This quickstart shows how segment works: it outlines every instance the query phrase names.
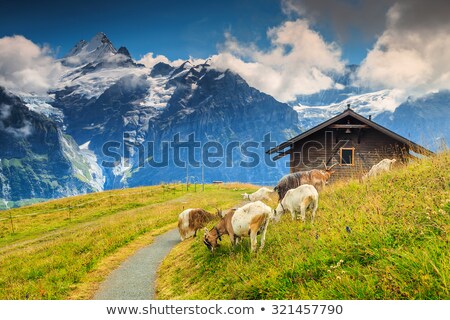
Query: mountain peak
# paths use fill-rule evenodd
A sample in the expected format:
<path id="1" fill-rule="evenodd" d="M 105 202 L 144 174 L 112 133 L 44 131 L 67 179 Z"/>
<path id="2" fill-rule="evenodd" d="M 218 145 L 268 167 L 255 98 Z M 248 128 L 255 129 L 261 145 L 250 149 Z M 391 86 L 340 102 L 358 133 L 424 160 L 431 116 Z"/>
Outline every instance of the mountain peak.
<path id="1" fill-rule="evenodd" d="M 131 56 L 127 48 L 123 46 L 121 47 L 117 50 L 118 55 L 119 54 L 121 54 L 127 56 L 129 58 L 131 58 Z"/>
<path id="2" fill-rule="evenodd" d="M 105 38 L 109 40 L 104 32 L 98 32 L 94 37 L 94 38 L 98 38 L 102 39 Z"/>
<path id="3" fill-rule="evenodd" d="M 88 42 L 84 40 L 79 41 L 75 46 L 62 60 L 63 64 L 71 66 L 80 66 L 89 63 L 98 62 L 106 59 L 116 54 L 117 52 L 112 43 L 107 36 L 103 32 L 99 32 Z"/>
<path id="4" fill-rule="evenodd" d="M 102 32 L 98 32 L 87 44 L 87 50 L 90 51 L 98 49 L 99 47 L 106 46 L 111 48 L 115 50 L 112 44 L 112 43 L 107 36 Z"/>

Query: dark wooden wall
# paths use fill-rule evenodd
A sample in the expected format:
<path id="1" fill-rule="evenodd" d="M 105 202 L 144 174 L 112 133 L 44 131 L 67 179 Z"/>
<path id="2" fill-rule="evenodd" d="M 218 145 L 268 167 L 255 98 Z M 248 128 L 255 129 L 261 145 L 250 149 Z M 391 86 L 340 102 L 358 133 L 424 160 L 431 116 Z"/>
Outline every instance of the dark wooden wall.
<path id="1" fill-rule="evenodd" d="M 351 133 L 345 133 L 345 129 L 336 129 L 327 127 L 294 144 L 291 155 L 291 172 L 310 170 L 314 168 L 323 169 L 323 161 L 328 161 L 327 166 L 340 162 L 340 155 L 339 151 L 341 147 L 348 148 L 355 148 L 354 155 L 354 165 L 337 165 L 332 169 L 336 171 L 330 182 L 340 179 L 351 178 L 359 178 L 370 169 L 373 165 L 386 158 L 390 159 L 395 158 L 403 163 L 409 156 L 409 149 L 407 145 L 401 144 L 396 140 L 381 132 L 372 128 L 356 129 L 351 129 Z M 348 119 L 342 119 L 341 123 L 348 123 Z M 353 118 L 351 124 L 358 124 Z"/>

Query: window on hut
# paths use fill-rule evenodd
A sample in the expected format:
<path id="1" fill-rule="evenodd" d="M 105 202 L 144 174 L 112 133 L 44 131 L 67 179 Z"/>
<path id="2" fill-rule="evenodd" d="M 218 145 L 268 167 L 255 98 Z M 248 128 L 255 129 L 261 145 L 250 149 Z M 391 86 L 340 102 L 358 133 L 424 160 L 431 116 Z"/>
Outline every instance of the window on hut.
<path id="1" fill-rule="evenodd" d="M 341 148 L 340 151 L 340 164 L 343 165 L 354 165 L 354 148 Z"/>

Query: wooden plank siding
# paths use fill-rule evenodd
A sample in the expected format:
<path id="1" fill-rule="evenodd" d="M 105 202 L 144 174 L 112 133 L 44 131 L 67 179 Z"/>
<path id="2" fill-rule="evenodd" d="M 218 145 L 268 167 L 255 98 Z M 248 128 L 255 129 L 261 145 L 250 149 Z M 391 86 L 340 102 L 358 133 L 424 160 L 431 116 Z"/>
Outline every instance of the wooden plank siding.
<path id="1" fill-rule="evenodd" d="M 362 128 L 350 129 L 351 133 L 345 133 L 346 129 L 338 129 L 330 126 L 310 135 L 307 139 L 294 143 L 290 153 L 291 159 L 291 172 L 310 170 L 314 168 L 323 169 L 323 161 L 326 161 L 328 167 L 336 163 L 340 163 L 340 148 L 354 148 L 354 165 L 337 165 L 332 169 L 336 171 L 332 176 L 330 182 L 340 179 L 359 178 L 370 169 L 373 165 L 386 158 L 390 159 L 395 158 L 403 163 L 408 158 L 409 150 L 408 146 L 400 143 L 396 140 L 372 128 Z M 345 123 L 360 124 L 354 119 L 350 120 L 345 118 L 338 122 L 345 124 Z"/>

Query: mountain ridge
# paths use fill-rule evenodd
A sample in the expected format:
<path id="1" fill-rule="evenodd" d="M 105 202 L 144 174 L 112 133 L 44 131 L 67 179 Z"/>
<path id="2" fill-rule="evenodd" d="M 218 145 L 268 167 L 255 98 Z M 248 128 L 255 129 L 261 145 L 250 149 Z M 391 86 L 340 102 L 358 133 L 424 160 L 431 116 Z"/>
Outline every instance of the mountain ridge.
<path id="1" fill-rule="evenodd" d="M 358 66 L 348 66 L 342 75 L 333 75 L 336 84 L 334 88 L 311 95 L 303 95 L 288 104 L 279 102 L 271 96 L 251 86 L 236 72 L 219 69 L 208 59 L 198 63 L 188 60 L 181 63 L 160 62 L 149 68 L 133 60 L 126 46 L 117 50 L 104 33 L 98 33 L 89 41 L 81 40 L 59 61 L 64 65 L 65 71 L 60 80 L 49 92 L 48 96 L 24 95 L 19 96 L 27 108 L 41 115 L 43 122 L 51 121 L 66 139 L 62 145 L 71 146 L 65 149 L 70 163 L 83 161 L 98 178 L 87 182 L 92 188 L 87 191 L 153 184 L 162 182 L 186 180 L 199 181 L 203 175 L 202 168 L 195 166 L 174 166 L 174 155 L 168 157 L 165 168 L 148 166 L 149 160 L 157 156 L 165 156 L 161 148 L 167 142 L 172 144 L 177 136 L 182 141 L 188 141 L 192 135 L 202 147 L 209 142 L 218 142 L 224 149 L 223 163 L 216 168 L 203 168 L 207 180 L 239 181 L 266 184 L 274 183 L 289 170 L 282 161 L 266 166 L 269 160 L 264 152 L 263 140 L 269 132 L 274 143 L 280 143 L 341 112 L 349 105 L 357 112 L 397 132 L 414 141 L 429 142 L 419 139 L 420 133 L 412 128 L 423 122 L 438 124 L 433 128 L 444 141 L 450 141 L 449 131 L 444 122 L 434 121 L 439 116 L 447 117 L 449 96 L 444 93 L 438 99 L 432 96 L 424 97 L 417 103 L 395 90 L 372 91 L 354 85 L 353 79 Z M 118 143 L 120 147 L 115 148 L 113 153 L 119 160 L 105 153 L 104 146 L 109 143 Z M 230 159 L 226 159 L 226 147 L 237 142 L 238 146 Z M 260 162 L 252 168 L 242 167 L 251 156 Z M 246 149 L 246 143 L 257 143 L 258 147 L 250 152 Z M 201 148 L 196 150 L 194 156 L 198 161 L 204 152 Z M 433 111 L 424 116 L 422 111 L 431 103 Z M 101 167 L 102 163 L 114 160 L 114 167 Z M 148 151 L 150 143 L 160 148 L 152 153 Z M 75 153 L 79 159 L 74 161 Z M 142 166 L 143 158 L 146 165 Z"/>

